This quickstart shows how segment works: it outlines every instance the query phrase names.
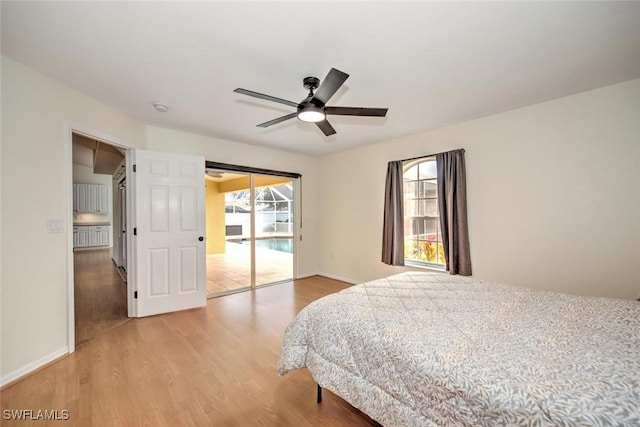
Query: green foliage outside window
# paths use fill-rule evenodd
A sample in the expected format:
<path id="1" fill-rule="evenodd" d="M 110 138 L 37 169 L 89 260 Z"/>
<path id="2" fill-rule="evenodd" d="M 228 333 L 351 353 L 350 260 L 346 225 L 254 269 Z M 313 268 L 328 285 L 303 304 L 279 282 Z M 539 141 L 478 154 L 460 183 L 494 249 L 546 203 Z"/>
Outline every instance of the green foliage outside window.
<path id="1" fill-rule="evenodd" d="M 445 265 L 445 258 L 443 246 L 441 242 L 417 241 L 410 239 L 405 239 L 405 246 L 404 250 L 405 254 L 405 259 L 442 265 Z"/>

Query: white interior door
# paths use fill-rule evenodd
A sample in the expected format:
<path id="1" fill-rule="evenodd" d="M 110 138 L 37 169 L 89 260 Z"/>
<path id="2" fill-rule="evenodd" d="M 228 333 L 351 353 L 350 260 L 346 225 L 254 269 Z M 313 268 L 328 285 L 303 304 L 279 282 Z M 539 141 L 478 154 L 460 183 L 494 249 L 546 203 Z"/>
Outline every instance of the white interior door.
<path id="1" fill-rule="evenodd" d="M 135 316 L 139 317 L 204 306 L 206 302 L 205 208 L 204 157 L 138 150 L 134 150 L 132 158 L 136 170 L 128 175 L 129 190 L 133 190 L 132 203 L 133 224 L 129 224 L 128 231 L 135 230 L 128 236 L 132 239 L 135 273 L 131 275 L 136 279 L 131 289 L 134 293 Z"/>

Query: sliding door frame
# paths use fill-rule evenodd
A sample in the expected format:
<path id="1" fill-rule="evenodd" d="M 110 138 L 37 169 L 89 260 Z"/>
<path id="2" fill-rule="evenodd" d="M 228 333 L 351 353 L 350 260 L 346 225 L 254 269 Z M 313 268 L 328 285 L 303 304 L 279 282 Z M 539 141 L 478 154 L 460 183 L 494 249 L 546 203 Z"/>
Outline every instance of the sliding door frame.
<path id="1" fill-rule="evenodd" d="M 246 287 L 242 287 L 229 293 L 242 292 L 248 290 L 254 290 L 261 287 L 269 286 L 291 280 L 297 279 L 298 263 L 298 240 L 301 241 L 302 223 L 302 198 L 301 183 L 302 175 L 298 173 L 278 171 L 209 161 L 205 161 L 205 170 L 213 169 L 226 172 L 244 174 L 248 175 L 250 183 L 249 188 L 251 204 L 250 229 L 250 252 L 251 256 L 250 265 L 250 286 Z M 256 285 L 256 214 L 255 177 L 259 175 L 266 176 L 273 176 L 283 178 L 290 178 L 293 186 L 293 212 L 294 210 L 292 229 L 293 240 L 292 269 L 292 275 L 291 279 L 285 279 L 264 284 Z M 224 295 L 228 293 L 217 293 L 214 296 Z"/>

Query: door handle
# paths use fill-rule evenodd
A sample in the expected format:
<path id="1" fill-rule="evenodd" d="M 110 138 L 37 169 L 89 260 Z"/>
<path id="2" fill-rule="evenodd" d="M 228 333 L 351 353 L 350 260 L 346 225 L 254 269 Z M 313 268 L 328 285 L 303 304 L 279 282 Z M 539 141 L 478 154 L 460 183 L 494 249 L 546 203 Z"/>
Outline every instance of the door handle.
<path id="1" fill-rule="evenodd" d="M 201 235 L 198 239 L 199 241 L 203 241 L 204 239 L 203 235 L 202 237 Z"/>

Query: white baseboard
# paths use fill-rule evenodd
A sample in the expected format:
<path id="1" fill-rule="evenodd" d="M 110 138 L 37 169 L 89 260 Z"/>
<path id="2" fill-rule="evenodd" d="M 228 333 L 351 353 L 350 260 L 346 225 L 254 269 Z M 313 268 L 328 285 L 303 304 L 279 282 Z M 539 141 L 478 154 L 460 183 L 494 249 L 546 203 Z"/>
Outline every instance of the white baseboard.
<path id="1" fill-rule="evenodd" d="M 302 273 L 297 275 L 296 280 L 301 279 L 303 279 L 315 276 L 319 274 L 320 273 L 314 272 L 310 273 Z"/>
<path id="2" fill-rule="evenodd" d="M 79 252 L 96 250 L 109 249 L 113 247 L 111 246 L 104 245 L 102 246 L 91 246 L 79 247 L 75 247 L 74 246 L 73 251 L 77 251 Z"/>
<path id="3" fill-rule="evenodd" d="M 67 346 L 66 346 L 44 356 L 39 359 L 24 366 L 6 375 L 0 379 L 0 388 L 7 384 L 16 380 L 36 370 L 70 352 Z"/>
<path id="4" fill-rule="evenodd" d="M 328 278 L 345 282 L 352 284 L 358 284 L 363 282 L 353 279 L 328 273 L 318 272 L 317 274 Z"/>

